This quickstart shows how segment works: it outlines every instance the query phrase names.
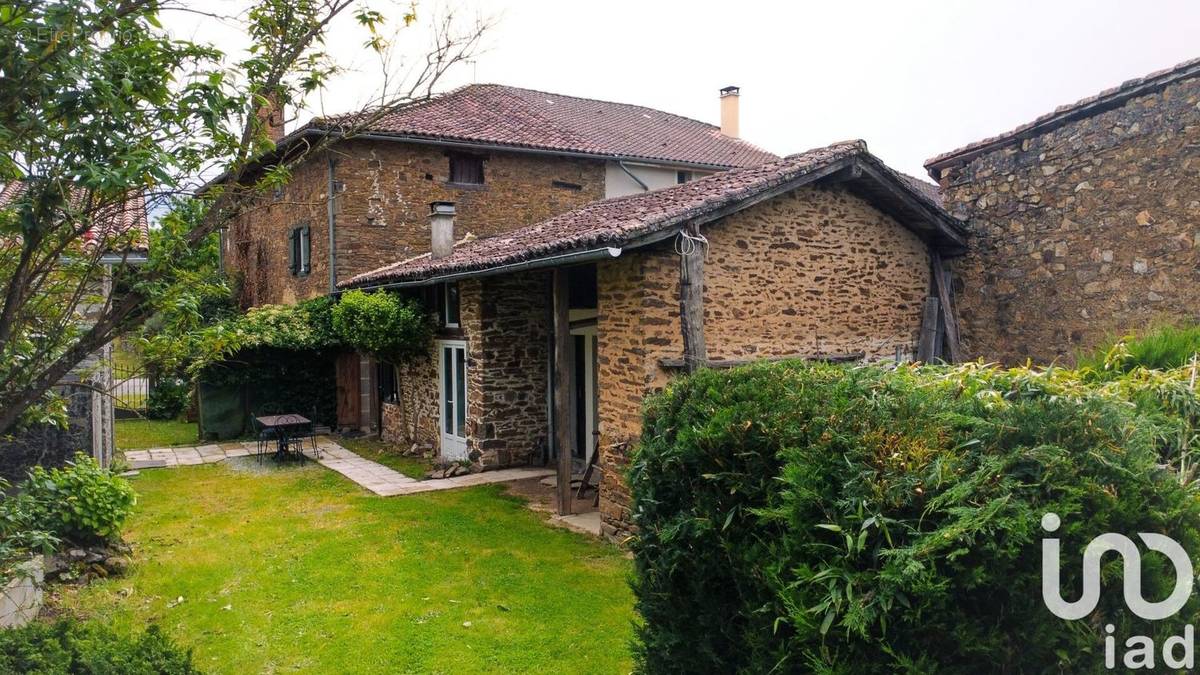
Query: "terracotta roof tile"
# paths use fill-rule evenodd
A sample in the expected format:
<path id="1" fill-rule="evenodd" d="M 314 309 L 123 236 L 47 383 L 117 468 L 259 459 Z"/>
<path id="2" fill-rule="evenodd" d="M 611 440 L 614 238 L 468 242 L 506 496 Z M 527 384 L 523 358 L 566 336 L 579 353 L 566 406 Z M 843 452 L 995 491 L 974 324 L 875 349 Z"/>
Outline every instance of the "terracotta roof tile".
<path id="1" fill-rule="evenodd" d="M 601 156 L 706 165 L 723 168 L 753 166 L 779 157 L 745 141 L 723 136 L 716 126 L 642 106 L 594 100 L 494 84 L 474 84 L 391 111 L 364 127 L 364 132 L 587 154 Z M 335 128 L 353 124 L 360 116 L 351 114 L 314 120 L 312 127 Z"/>
<path id="2" fill-rule="evenodd" d="M 894 183 L 906 186 L 914 199 L 921 200 L 939 214 L 945 215 L 938 200 L 870 155 L 862 141 L 847 141 L 789 156 L 783 159 L 749 168 L 734 169 L 670 188 L 598 201 L 533 225 L 500 235 L 460 242 L 449 256 L 434 260 L 427 254 L 399 262 L 356 276 L 339 285 L 344 288 L 370 286 L 395 282 L 427 279 L 432 276 L 485 270 L 561 253 L 607 247 L 618 247 L 638 237 L 660 231 L 746 200 L 780 185 L 802 179 L 844 159 L 860 157 L 888 175 Z"/>
<path id="3" fill-rule="evenodd" d="M 965 163 L 976 156 L 999 148 L 1027 137 L 1040 135 L 1077 119 L 1091 116 L 1120 105 L 1129 99 L 1157 91 L 1178 80 L 1187 79 L 1200 75 L 1200 57 L 1126 82 L 1070 104 L 1060 106 L 1053 111 L 1007 132 L 975 142 L 949 152 L 940 154 L 926 161 L 924 165 L 935 177 L 940 169 L 950 164 Z"/>
<path id="4" fill-rule="evenodd" d="M 148 250 L 149 231 L 145 196 L 139 193 L 133 196 L 122 204 L 115 204 L 99 207 L 93 217 L 93 227 L 81 237 L 86 245 L 94 245 L 105 242 L 128 233 L 134 233 L 134 237 L 126 249 L 132 252 L 144 252 Z M 4 208 L 20 197 L 26 191 L 27 183 L 20 181 L 13 181 L 0 186 L 0 208 Z M 78 199 L 82 200 L 81 196 L 77 195 Z"/>

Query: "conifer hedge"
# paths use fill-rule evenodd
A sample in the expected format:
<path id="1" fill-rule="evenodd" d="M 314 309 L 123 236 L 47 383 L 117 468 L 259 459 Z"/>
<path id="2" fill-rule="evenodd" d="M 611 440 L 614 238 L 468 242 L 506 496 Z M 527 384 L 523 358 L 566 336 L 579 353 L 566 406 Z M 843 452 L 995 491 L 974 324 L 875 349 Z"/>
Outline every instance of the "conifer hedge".
<path id="1" fill-rule="evenodd" d="M 1057 535 L 1062 541 L 1062 598 L 1080 597 L 1083 546 L 1104 532 L 1156 532 L 1174 537 L 1200 564 L 1200 506 L 1188 461 L 1196 443 L 1198 403 L 1186 372 L 1136 371 L 1117 381 L 1092 382 L 1078 371 L 1003 370 L 977 365 L 943 368 L 844 367 L 786 362 L 721 371 L 707 369 L 676 381 L 646 404 L 643 438 L 629 469 L 636 527 L 634 591 L 641 616 L 636 647 L 638 669 L 650 673 L 872 673 L 1091 672 L 1102 666 L 1106 623 L 1120 640 L 1135 633 L 1165 639 L 1196 618 L 1195 599 L 1172 619 L 1147 623 L 1126 610 L 1120 590 L 1121 559 L 1113 553 L 1104 558 L 1102 601 L 1092 615 L 1076 622 L 1058 619 L 1044 606 L 1041 589 L 1041 539 Z M 1165 557 L 1142 551 L 1144 598 L 1164 599 L 1175 585 L 1175 572 Z M 1049 511 L 1059 515 L 1063 526 L 1052 536 L 1041 530 L 1041 517 Z"/>

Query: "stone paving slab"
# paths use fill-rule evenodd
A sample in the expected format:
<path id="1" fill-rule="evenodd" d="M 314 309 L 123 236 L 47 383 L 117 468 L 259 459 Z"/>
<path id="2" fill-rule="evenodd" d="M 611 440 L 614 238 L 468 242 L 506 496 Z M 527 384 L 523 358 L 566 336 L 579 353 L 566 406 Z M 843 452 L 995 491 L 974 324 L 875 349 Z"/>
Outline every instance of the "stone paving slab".
<path id="1" fill-rule="evenodd" d="M 324 436 L 319 436 L 316 444 L 318 451 L 315 457 L 312 449 L 305 449 L 305 455 L 323 466 L 339 473 L 362 487 L 380 496 L 395 496 L 452 489 L 555 475 L 554 468 L 525 467 L 462 475 L 444 479 L 416 480 L 379 463 L 364 458 Z M 259 447 L 255 441 L 240 442 L 126 451 L 123 457 L 135 468 L 167 468 L 219 462 L 229 458 L 256 455 Z"/>

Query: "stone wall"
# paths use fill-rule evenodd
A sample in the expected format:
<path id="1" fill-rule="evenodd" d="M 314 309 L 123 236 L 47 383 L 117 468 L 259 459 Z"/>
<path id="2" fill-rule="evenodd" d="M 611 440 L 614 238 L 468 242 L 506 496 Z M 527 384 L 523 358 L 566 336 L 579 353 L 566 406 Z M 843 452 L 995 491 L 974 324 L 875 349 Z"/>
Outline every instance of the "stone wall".
<path id="1" fill-rule="evenodd" d="M 548 387 L 550 277 L 548 272 L 536 271 L 483 279 L 483 298 L 480 314 L 480 331 L 476 340 L 481 345 L 479 361 L 474 370 L 481 376 L 479 395 L 469 400 L 475 425 L 475 447 L 480 453 L 477 461 L 487 468 L 527 464 L 531 456 L 539 458 L 548 446 L 547 394 Z"/>
<path id="2" fill-rule="evenodd" d="M 923 241 L 888 216 L 841 188 L 803 188 L 737 213 L 702 229 L 710 244 L 705 273 L 705 338 L 710 359 L 864 352 L 871 359 L 894 357 L 897 347 L 911 354 L 918 338 L 923 304 L 929 288 L 929 257 Z M 660 367 L 660 360 L 682 357 L 678 304 L 679 259 L 669 244 L 656 250 L 630 254 L 598 266 L 599 292 L 600 417 L 603 478 L 600 497 L 604 534 L 618 540 L 629 533 L 629 495 L 622 479 L 629 449 L 639 436 L 642 397 L 663 387 L 674 373 Z"/>
<path id="3" fill-rule="evenodd" d="M 471 233 L 479 237 L 494 235 L 536 222 L 604 197 L 604 163 L 600 161 L 520 153 L 490 152 L 484 162 L 485 184 L 477 187 L 448 183 L 449 160 L 444 147 L 396 142 L 352 141 L 338 145 L 331 151 L 336 160 L 335 179 L 342 187 L 335 200 L 337 278 L 341 280 L 428 251 L 430 240 L 428 221 L 429 204 L 434 201 L 456 202 L 456 239 Z M 242 303 L 246 306 L 273 303 L 289 303 L 329 292 L 327 205 L 327 155 L 315 156 L 295 169 L 290 183 L 277 194 L 265 195 L 231 224 L 227 234 L 225 251 L 227 266 L 242 278 Z M 288 269 L 288 231 L 293 227 L 306 224 L 311 228 L 311 272 L 305 276 L 292 276 Z"/>
<path id="4" fill-rule="evenodd" d="M 970 254 L 955 264 L 956 290 L 963 341 L 969 356 L 1005 362 L 1071 362 L 1078 351 L 1092 348 L 1109 336 L 1123 334 L 1163 319 L 1196 318 L 1200 301 L 1200 79 L 1178 82 L 1160 91 L 1127 101 L 1124 105 L 992 151 L 943 171 L 941 180 L 948 210 L 967 220 L 972 236 Z"/>
<path id="5" fill-rule="evenodd" d="M 547 272 L 530 272 L 460 282 L 460 328 L 440 330 L 436 339 L 464 340 L 467 344 L 467 447 L 471 461 L 483 470 L 528 464 L 531 456 L 540 457 L 548 444 L 547 389 L 549 277 Z M 435 341 L 427 357 L 399 366 L 399 401 L 384 405 L 382 435 L 385 440 L 408 447 L 413 444 L 436 451 L 440 444 L 439 422 L 440 418 L 437 370 L 438 347 Z"/>
<path id="6" fill-rule="evenodd" d="M 57 467 L 62 466 L 78 452 L 92 454 L 93 434 L 96 429 L 93 419 L 93 400 L 96 395 L 92 389 L 76 384 L 67 383 L 55 387 L 67 400 L 68 425 L 65 429 L 48 425 L 36 425 L 0 439 L 0 477 L 15 483 L 24 479 L 28 470 L 34 466 Z"/>

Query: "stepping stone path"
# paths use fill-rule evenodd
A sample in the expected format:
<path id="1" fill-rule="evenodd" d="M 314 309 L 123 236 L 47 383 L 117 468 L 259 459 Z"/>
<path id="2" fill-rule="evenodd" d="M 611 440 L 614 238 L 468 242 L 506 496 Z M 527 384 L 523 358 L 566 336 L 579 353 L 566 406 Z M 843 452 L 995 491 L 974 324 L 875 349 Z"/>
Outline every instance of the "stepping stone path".
<path id="1" fill-rule="evenodd" d="M 306 449 L 305 456 L 337 472 L 366 489 L 380 496 L 392 496 L 450 489 L 554 475 L 554 468 L 525 467 L 469 474 L 444 479 L 416 480 L 376 462 L 361 457 L 325 436 L 319 436 L 317 440 L 318 454 Z M 132 469 L 166 468 L 213 463 L 231 458 L 257 455 L 257 441 L 246 441 L 195 446 L 124 451 L 124 456 Z"/>

